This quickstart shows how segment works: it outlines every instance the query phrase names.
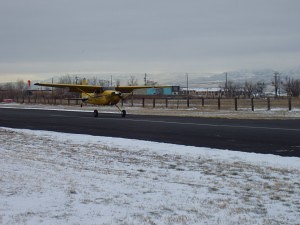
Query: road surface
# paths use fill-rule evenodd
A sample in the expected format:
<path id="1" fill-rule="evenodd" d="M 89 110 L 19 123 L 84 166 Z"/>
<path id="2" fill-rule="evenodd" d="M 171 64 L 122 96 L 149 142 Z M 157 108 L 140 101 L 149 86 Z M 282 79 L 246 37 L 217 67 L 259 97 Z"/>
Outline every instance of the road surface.
<path id="1" fill-rule="evenodd" d="M 93 118 L 91 112 L 58 111 L 48 110 L 0 108 L 0 127 L 21 128 L 83 134 L 87 134 L 99 136 L 121 137 L 125 138 L 145 140 L 194 146 L 251 152 L 269 154 L 275 154 L 285 156 L 293 156 L 300 157 L 300 120 L 247 120 L 185 117 L 179 117 L 136 115 L 129 115 L 125 118 L 121 118 L 119 114 L 99 114 L 98 118 Z"/>

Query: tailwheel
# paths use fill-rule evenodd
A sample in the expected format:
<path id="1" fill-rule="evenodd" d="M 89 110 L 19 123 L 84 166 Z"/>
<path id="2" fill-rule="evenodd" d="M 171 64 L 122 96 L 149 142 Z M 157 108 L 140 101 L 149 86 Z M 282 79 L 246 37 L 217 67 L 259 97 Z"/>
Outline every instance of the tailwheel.
<path id="1" fill-rule="evenodd" d="M 126 117 L 126 110 L 122 110 L 121 113 L 121 117 L 124 118 Z"/>
<path id="2" fill-rule="evenodd" d="M 93 115 L 95 116 L 93 117 L 98 117 L 98 110 L 94 110 Z"/>

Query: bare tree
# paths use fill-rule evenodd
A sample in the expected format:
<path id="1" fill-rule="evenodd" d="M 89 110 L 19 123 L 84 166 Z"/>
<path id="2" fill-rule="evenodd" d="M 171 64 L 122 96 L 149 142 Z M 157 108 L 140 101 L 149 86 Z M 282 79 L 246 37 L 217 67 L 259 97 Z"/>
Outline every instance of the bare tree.
<path id="1" fill-rule="evenodd" d="M 240 91 L 241 93 L 240 89 L 241 91 L 241 85 L 232 81 L 228 81 L 227 84 L 227 93 L 225 93 L 226 95 L 226 97 L 235 97 L 241 94 Z"/>
<path id="2" fill-rule="evenodd" d="M 263 96 L 265 88 L 266 88 L 266 86 L 264 82 L 258 82 L 256 85 L 256 94 L 260 96 L 260 97 Z"/>
<path id="3" fill-rule="evenodd" d="M 98 81 L 97 77 L 94 76 L 94 77 L 88 79 L 88 84 L 91 85 L 97 85 Z"/>
<path id="4" fill-rule="evenodd" d="M 56 88 L 55 91 L 52 91 L 52 94 L 56 96 L 58 96 L 63 98 L 67 97 L 65 98 L 73 97 L 73 94 L 70 93 L 67 88 Z M 71 81 L 73 80 L 71 76 L 69 75 L 65 75 L 59 78 L 59 83 L 64 84 L 70 84 L 74 83 Z"/>
<path id="5" fill-rule="evenodd" d="M 72 80 L 73 80 L 71 76 L 69 75 L 65 75 L 59 78 L 59 83 L 66 84 L 72 84 L 73 83 Z"/>
<path id="6" fill-rule="evenodd" d="M 120 79 L 116 79 L 115 82 L 117 87 L 119 87 L 121 82 Z"/>
<path id="7" fill-rule="evenodd" d="M 23 96 L 25 95 L 25 91 L 27 86 L 25 82 L 22 80 L 18 80 L 16 84 L 15 85 L 16 91 L 18 95 L 19 96 Z"/>
<path id="8" fill-rule="evenodd" d="M 25 84 L 24 80 L 18 80 L 16 84 L 16 86 L 17 90 L 22 91 L 24 91 L 26 88 L 26 82 Z"/>
<path id="9" fill-rule="evenodd" d="M 16 90 L 13 84 L 14 83 L 8 82 L 10 83 L 7 83 L 3 85 L 3 89 L 5 94 L 4 93 L 4 98 L 14 98 L 16 95 Z"/>
<path id="10" fill-rule="evenodd" d="M 4 91 L 2 85 L 0 85 L 0 102 L 2 102 L 4 97 Z"/>
<path id="11" fill-rule="evenodd" d="M 247 82 L 245 82 L 243 87 L 245 96 L 248 96 L 246 97 L 250 98 L 256 93 L 257 89 L 257 85 L 251 82 L 245 81 Z"/>
<path id="12" fill-rule="evenodd" d="M 283 83 L 284 87 L 284 89 L 285 89 L 289 96 L 298 97 L 300 96 L 300 81 L 299 79 L 287 78 L 286 77 L 286 81 L 284 85 Z"/>
<path id="13" fill-rule="evenodd" d="M 138 84 L 137 78 L 134 77 L 136 76 L 130 76 L 129 80 L 128 81 L 128 86 L 137 86 Z"/>

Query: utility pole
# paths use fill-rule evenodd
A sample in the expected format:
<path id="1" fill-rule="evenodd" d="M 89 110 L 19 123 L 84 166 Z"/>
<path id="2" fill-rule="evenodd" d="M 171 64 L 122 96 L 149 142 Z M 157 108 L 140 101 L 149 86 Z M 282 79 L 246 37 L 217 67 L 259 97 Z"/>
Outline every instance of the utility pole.
<path id="1" fill-rule="evenodd" d="M 228 87 L 228 81 L 227 77 L 228 79 L 227 75 L 227 71 L 225 74 L 225 91 L 224 89 L 225 93 L 226 98 L 227 97 Z"/>
<path id="2" fill-rule="evenodd" d="M 144 77 L 145 87 L 147 84 L 147 76 L 146 72 Z"/>
<path id="3" fill-rule="evenodd" d="M 292 96 L 291 87 L 291 79 L 289 76 L 288 85 L 288 96 L 292 97 L 290 96 Z"/>
<path id="4" fill-rule="evenodd" d="M 187 88 L 187 107 L 189 107 L 189 77 L 187 72 L 186 74 Z"/>
<path id="5" fill-rule="evenodd" d="M 189 77 L 187 72 L 186 74 L 186 78 L 187 92 L 187 97 L 189 94 Z"/>
<path id="6" fill-rule="evenodd" d="M 53 86 L 52 88 L 52 97 L 54 95 Z M 52 85 L 53 83 L 53 77 L 52 79 Z"/>
<path id="7" fill-rule="evenodd" d="M 274 72 L 274 81 L 275 93 L 275 97 L 278 97 L 279 84 L 280 80 L 279 76 L 279 72 Z"/>

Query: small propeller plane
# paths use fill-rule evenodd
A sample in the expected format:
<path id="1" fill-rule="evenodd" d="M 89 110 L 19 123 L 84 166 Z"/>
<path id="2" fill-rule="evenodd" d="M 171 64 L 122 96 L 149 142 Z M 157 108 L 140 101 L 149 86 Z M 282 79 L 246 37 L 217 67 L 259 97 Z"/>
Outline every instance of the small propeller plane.
<path id="1" fill-rule="evenodd" d="M 81 98 L 78 99 L 84 102 L 96 105 L 115 105 L 121 113 L 121 117 L 126 117 L 126 110 L 121 110 L 118 104 L 120 100 L 123 100 L 130 95 L 133 91 L 137 89 L 158 88 L 163 88 L 169 86 L 124 86 L 108 87 L 92 85 L 89 85 L 85 83 L 81 84 L 62 84 L 40 83 L 36 83 L 33 85 L 60 88 L 68 88 L 70 92 L 77 92 L 81 93 Z M 94 117 L 98 117 L 98 111 L 96 108 L 93 113 Z"/>

